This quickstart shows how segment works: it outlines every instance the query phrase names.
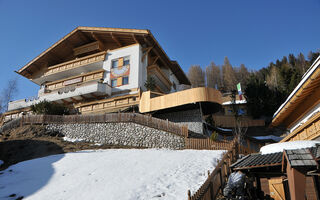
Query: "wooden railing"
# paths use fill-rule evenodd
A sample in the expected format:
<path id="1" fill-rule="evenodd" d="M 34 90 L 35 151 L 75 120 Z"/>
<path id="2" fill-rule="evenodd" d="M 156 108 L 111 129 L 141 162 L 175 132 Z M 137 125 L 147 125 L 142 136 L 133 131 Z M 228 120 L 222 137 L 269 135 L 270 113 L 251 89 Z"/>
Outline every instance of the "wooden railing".
<path id="1" fill-rule="evenodd" d="M 235 127 L 236 123 L 235 117 L 234 116 L 222 115 L 213 115 L 213 119 L 215 123 L 217 126 L 226 127 Z M 245 126 L 251 127 L 260 126 L 265 126 L 265 120 L 257 119 L 252 119 L 248 117 L 242 117 L 241 120 L 241 124 Z"/>
<path id="2" fill-rule="evenodd" d="M 235 140 L 231 142 L 232 146 L 228 151 L 223 157 L 214 170 L 210 174 L 208 171 L 208 177 L 207 179 L 201 187 L 193 194 L 192 195 L 189 189 L 188 193 L 188 200 L 214 200 L 219 192 L 219 190 L 222 194 L 222 191 L 227 181 L 227 179 L 230 173 L 231 173 L 230 166 L 233 162 L 235 162 L 238 156 L 238 142 Z"/>
<path id="3" fill-rule="evenodd" d="M 111 114 L 89 115 L 63 115 L 65 116 L 57 115 L 35 115 L 23 116 L 21 119 L 21 124 L 25 125 L 28 124 L 39 124 L 62 123 L 105 123 L 112 122 L 116 123 L 121 122 L 130 122 L 135 123 L 157 129 L 172 133 L 178 135 L 182 137 L 188 137 L 188 126 L 182 125 L 165 120 L 160 119 L 149 116 L 136 113 L 113 113 Z"/>
<path id="4" fill-rule="evenodd" d="M 46 85 L 48 90 L 54 90 L 59 89 L 65 87 L 69 85 L 80 84 L 90 81 L 95 80 L 99 80 L 103 78 L 104 76 L 104 70 L 99 70 L 97 71 L 92 72 L 85 74 L 76 76 L 69 78 L 64 79 L 57 81 L 51 82 Z"/>
<path id="5" fill-rule="evenodd" d="M 187 149 L 210 150 L 228 150 L 232 148 L 233 143 L 230 141 L 214 141 L 209 138 L 205 139 L 190 138 L 186 138 L 185 143 L 185 148 Z"/>
<path id="6" fill-rule="evenodd" d="M 73 60 L 49 67 L 47 72 L 44 73 L 44 76 L 46 76 L 60 72 L 76 68 L 82 66 L 105 60 L 106 52 L 100 52 L 95 54 L 94 54 L 80 58 Z"/>

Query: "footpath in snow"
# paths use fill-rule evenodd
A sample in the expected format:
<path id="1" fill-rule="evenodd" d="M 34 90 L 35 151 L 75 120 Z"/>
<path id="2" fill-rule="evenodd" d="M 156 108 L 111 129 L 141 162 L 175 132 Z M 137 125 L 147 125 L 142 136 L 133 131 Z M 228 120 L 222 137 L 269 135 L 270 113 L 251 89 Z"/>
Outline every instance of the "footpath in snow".
<path id="1" fill-rule="evenodd" d="M 109 149 L 111 150 L 84 151 L 55 155 L 23 162 L 16 164 L 1 172 L 0 177 L 0 199 L 10 200 L 22 196 L 26 199 L 38 200 L 51 199 L 88 199 L 103 200 L 108 199 L 113 200 L 164 199 L 168 200 L 187 199 L 187 190 L 190 189 L 193 193 L 203 184 L 207 177 L 207 169 L 213 170 L 217 164 L 217 160 L 221 158 L 224 151 L 194 150 L 185 150 L 177 151 L 171 150 L 147 149 L 143 150 L 133 149 Z M 8 197 L 13 194 L 17 195 L 14 197 Z"/>

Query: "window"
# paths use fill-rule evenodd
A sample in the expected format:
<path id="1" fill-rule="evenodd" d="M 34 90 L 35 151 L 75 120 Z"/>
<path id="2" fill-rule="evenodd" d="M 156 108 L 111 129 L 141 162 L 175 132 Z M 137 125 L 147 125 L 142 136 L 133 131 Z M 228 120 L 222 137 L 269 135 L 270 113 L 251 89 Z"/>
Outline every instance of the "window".
<path id="1" fill-rule="evenodd" d="M 122 77 L 122 85 L 127 85 L 128 83 L 128 76 L 124 77 Z"/>
<path id="2" fill-rule="evenodd" d="M 125 57 L 123 62 L 123 66 L 129 65 L 130 64 L 130 60 L 129 57 Z"/>
<path id="3" fill-rule="evenodd" d="M 114 60 L 112 60 L 112 68 L 117 68 L 118 66 L 118 59 Z"/>
<path id="4" fill-rule="evenodd" d="M 117 79 L 112 79 L 111 82 L 111 87 L 116 87 L 117 85 Z"/>

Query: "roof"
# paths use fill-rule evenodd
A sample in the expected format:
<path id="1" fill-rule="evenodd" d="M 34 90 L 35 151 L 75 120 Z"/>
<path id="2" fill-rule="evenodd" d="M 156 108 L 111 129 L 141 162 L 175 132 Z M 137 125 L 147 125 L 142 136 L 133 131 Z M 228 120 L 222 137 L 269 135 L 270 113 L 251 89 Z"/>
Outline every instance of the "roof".
<path id="1" fill-rule="evenodd" d="M 274 114 L 272 122 L 272 125 L 275 126 L 282 125 L 283 121 L 288 120 L 287 117 L 293 112 L 295 112 L 299 111 L 299 112 L 303 113 L 307 112 L 305 108 L 302 108 L 298 110 L 296 109 L 300 104 L 305 103 L 305 99 L 316 90 L 319 85 L 320 87 L 320 56 L 319 56 L 304 75 L 302 79 L 283 104 L 282 104 Z M 292 123 L 293 121 L 298 119 L 296 115 L 290 122 Z M 310 102 L 309 105 L 313 105 Z M 301 117 L 303 116 L 298 116 Z"/>
<path id="2" fill-rule="evenodd" d="M 275 166 L 282 165 L 283 156 L 284 152 L 276 152 L 278 153 L 264 154 L 250 154 L 244 157 L 233 164 L 230 167 L 234 169 L 244 169 L 264 167 Z M 317 166 L 317 164 L 316 160 L 320 160 L 320 145 L 319 143 L 316 147 L 300 149 L 288 150 L 283 151 L 285 152 L 290 163 L 292 167 L 309 166 Z"/>
<path id="3" fill-rule="evenodd" d="M 238 169 L 243 169 L 259 167 L 273 166 L 277 165 L 281 165 L 282 159 L 282 152 L 278 152 L 278 153 L 267 154 L 261 155 L 263 154 L 250 154 L 244 157 L 233 164 L 232 163 L 231 168 Z"/>
<path id="4" fill-rule="evenodd" d="M 289 162 L 292 167 L 312 166 L 317 166 L 317 162 L 314 159 L 309 149 L 298 149 L 294 150 L 286 150 L 284 151 Z"/>
<path id="5" fill-rule="evenodd" d="M 184 72 L 176 61 L 171 61 L 170 59 L 149 30 L 145 29 L 131 29 L 115 28 L 93 27 L 77 27 L 72 31 L 55 43 L 16 72 L 29 79 L 33 77 L 35 73 L 46 69 L 47 67 L 72 60 L 77 58 L 73 54 L 74 48 L 93 42 L 98 41 L 105 45 L 107 45 L 113 49 L 138 43 L 145 48 L 150 48 L 155 57 L 159 57 L 158 61 L 169 67 L 176 76 L 181 84 L 185 84 L 190 85 L 190 82 Z"/>
<path id="6" fill-rule="evenodd" d="M 318 144 L 319 145 L 315 145 L 317 146 L 310 149 L 310 150 L 312 154 L 315 158 L 320 159 L 320 145 Z"/>

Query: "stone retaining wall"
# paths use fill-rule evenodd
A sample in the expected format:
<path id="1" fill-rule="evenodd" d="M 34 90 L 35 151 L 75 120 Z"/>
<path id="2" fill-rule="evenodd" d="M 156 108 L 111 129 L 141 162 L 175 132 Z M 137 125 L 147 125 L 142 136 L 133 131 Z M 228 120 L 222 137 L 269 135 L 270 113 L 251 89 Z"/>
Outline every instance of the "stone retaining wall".
<path id="1" fill-rule="evenodd" d="M 157 113 L 152 116 L 154 117 L 165 120 L 167 119 L 172 122 L 178 123 L 180 124 L 187 125 L 189 130 L 195 133 L 202 134 L 203 134 L 203 126 L 201 114 L 199 109 L 193 109 L 191 110 L 187 110 L 172 112 L 170 112 L 158 114 Z"/>
<path id="2" fill-rule="evenodd" d="M 78 140 L 83 140 L 88 142 L 92 142 L 102 144 L 136 147 L 155 148 L 184 149 L 185 142 L 183 137 L 170 133 L 156 129 L 148 127 L 133 123 L 93 123 L 91 124 L 50 124 L 46 125 L 46 129 L 50 131 L 57 131 L 63 134 L 68 138 Z"/>

